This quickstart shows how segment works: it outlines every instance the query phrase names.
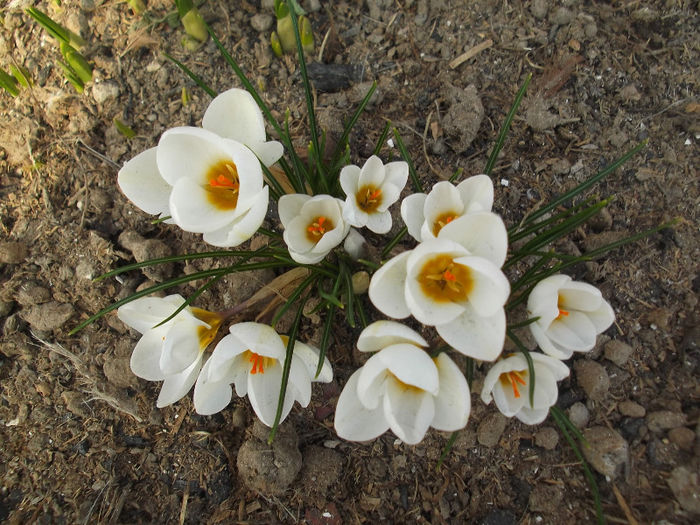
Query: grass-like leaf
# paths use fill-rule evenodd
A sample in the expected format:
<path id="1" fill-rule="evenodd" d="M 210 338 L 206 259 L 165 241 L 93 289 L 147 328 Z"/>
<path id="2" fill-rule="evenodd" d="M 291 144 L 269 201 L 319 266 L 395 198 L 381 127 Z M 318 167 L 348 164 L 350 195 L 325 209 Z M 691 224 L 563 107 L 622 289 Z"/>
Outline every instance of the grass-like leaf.
<path id="1" fill-rule="evenodd" d="M 221 279 L 225 275 L 218 275 L 208 281 L 194 292 L 189 295 L 185 300 L 173 313 L 152 328 L 156 328 L 166 323 L 172 319 L 183 310 L 194 302 L 201 294 L 212 286 Z"/>
<path id="2" fill-rule="evenodd" d="M 391 251 L 402 239 L 408 232 L 408 228 L 404 226 L 390 242 L 386 244 L 381 253 L 381 258 L 385 258 Z"/>
<path id="3" fill-rule="evenodd" d="M 355 112 L 345 126 L 342 134 L 338 141 L 332 157 L 334 163 L 341 158 L 348 145 L 349 136 L 353 128 L 364 111 L 375 91 L 377 87 L 377 84 L 375 80 L 370 88 L 360 103 Z"/>
<path id="4" fill-rule="evenodd" d="M 378 139 L 373 152 L 374 155 L 378 155 L 386 142 L 389 132 L 391 128 L 391 122 L 387 121 Z"/>
<path id="5" fill-rule="evenodd" d="M 459 434 L 459 430 L 453 432 L 447 442 L 442 451 L 436 466 L 436 470 L 439 470 L 447 456 L 449 454 L 453 447 Z"/>
<path id="6" fill-rule="evenodd" d="M 502 149 L 513 119 L 522 100 L 532 77 L 530 72 L 523 84 L 518 91 L 514 101 L 501 129 L 496 142 L 487 162 L 484 173 L 490 176 L 499 154 Z"/>
<path id="7" fill-rule="evenodd" d="M 529 399 L 531 407 L 534 407 L 534 394 L 536 378 L 535 373 L 534 364 L 529 351 L 511 329 L 507 328 L 506 332 L 508 337 L 510 338 L 524 356 L 526 360 L 528 368 L 528 373 L 530 378 L 529 387 Z"/>
<path id="8" fill-rule="evenodd" d="M 163 55 L 172 62 L 180 69 L 202 89 L 211 97 L 213 98 L 217 96 L 217 92 L 215 91 L 206 84 L 203 79 L 190 70 L 189 68 L 169 54 L 163 51 Z"/>

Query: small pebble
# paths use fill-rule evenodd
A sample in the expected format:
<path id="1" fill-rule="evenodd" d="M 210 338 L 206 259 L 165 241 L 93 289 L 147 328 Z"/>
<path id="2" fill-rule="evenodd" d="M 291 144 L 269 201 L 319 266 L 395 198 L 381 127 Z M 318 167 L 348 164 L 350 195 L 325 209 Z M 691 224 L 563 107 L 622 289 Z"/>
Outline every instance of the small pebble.
<path id="1" fill-rule="evenodd" d="M 627 344 L 621 341 L 613 339 L 605 344 L 604 351 L 605 358 L 617 365 L 617 366 L 622 367 L 626 364 L 633 352 L 633 348 Z"/>
<path id="2" fill-rule="evenodd" d="M 532 14 L 536 19 L 540 20 L 545 18 L 547 14 L 549 3 L 547 0 L 533 0 L 530 5 L 529 9 Z"/>
<path id="3" fill-rule="evenodd" d="M 257 13 L 252 17 L 250 21 L 251 25 L 256 31 L 261 32 L 266 32 L 272 27 L 273 23 L 273 17 L 270 15 L 262 13 Z"/>
<path id="4" fill-rule="evenodd" d="M 583 454 L 595 470 L 600 473 L 613 479 L 620 475 L 629 461 L 629 445 L 619 433 L 604 426 L 596 426 L 585 430 L 583 434 L 585 439 L 589 446 L 582 447 Z"/>
<path id="5" fill-rule="evenodd" d="M 497 445 L 506 426 L 507 418 L 498 412 L 496 412 L 488 415 L 478 426 L 477 435 L 478 442 L 482 445 L 490 448 Z"/>
<path id="6" fill-rule="evenodd" d="M 646 418 L 646 422 L 651 432 L 657 433 L 683 426 L 687 424 L 687 418 L 685 414 L 666 410 L 649 413 Z"/>
<path id="7" fill-rule="evenodd" d="M 696 439 L 695 432 L 694 432 L 686 427 L 677 427 L 669 431 L 668 436 L 669 440 L 683 450 L 690 451 L 693 449 Z"/>
<path id="8" fill-rule="evenodd" d="M 568 416 L 570 420 L 577 428 L 582 429 L 586 427 L 588 423 L 589 419 L 589 411 L 587 407 L 581 402 L 575 402 L 568 410 Z"/>
<path id="9" fill-rule="evenodd" d="M 105 81 L 103 82 L 95 83 L 92 88 L 92 95 L 94 100 L 99 104 L 103 104 L 110 100 L 116 99 L 120 93 L 119 85 L 113 81 Z"/>
<path id="10" fill-rule="evenodd" d="M 667 482 L 675 497 L 683 508 L 689 512 L 700 514 L 700 475 L 695 471 L 690 470 L 684 466 L 679 466 L 673 470 Z"/>
<path id="11" fill-rule="evenodd" d="M 641 405 L 633 401 L 625 400 L 618 404 L 618 409 L 622 415 L 634 418 L 641 418 L 645 416 L 646 412 L 645 408 Z"/>
<path id="12" fill-rule="evenodd" d="M 3 242 L 0 242 L 0 263 L 11 264 L 17 264 L 23 262 L 26 258 L 28 254 L 28 250 L 25 244 L 20 242 L 14 242 L 7 241 Z"/>
<path id="13" fill-rule="evenodd" d="M 555 449 L 558 443 L 559 435 L 555 429 L 551 427 L 544 427 L 539 430 L 535 435 L 535 444 L 547 450 L 551 450 Z"/>
<path id="14" fill-rule="evenodd" d="M 577 382 L 585 392 L 588 398 L 595 401 L 600 401 L 606 398 L 609 389 L 610 383 L 609 377 L 604 367 L 595 361 L 585 360 L 578 359 L 574 364 Z"/>
<path id="15" fill-rule="evenodd" d="M 571 10 L 564 7 L 559 7 L 550 15 L 549 20 L 553 25 L 561 26 L 568 25 L 573 20 L 575 15 Z"/>
<path id="16" fill-rule="evenodd" d="M 62 304 L 55 301 L 52 301 L 47 303 L 36 305 L 21 311 L 20 316 L 34 328 L 41 331 L 50 331 L 61 327 L 72 317 L 75 311 L 74 307 L 70 304 L 66 303 Z"/>

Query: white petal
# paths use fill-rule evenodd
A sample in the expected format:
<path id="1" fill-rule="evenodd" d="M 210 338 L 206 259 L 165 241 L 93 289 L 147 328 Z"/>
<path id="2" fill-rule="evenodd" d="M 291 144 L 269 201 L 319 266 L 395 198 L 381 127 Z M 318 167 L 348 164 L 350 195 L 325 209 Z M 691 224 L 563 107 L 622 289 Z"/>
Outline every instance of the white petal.
<path id="1" fill-rule="evenodd" d="M 383 402 L 385 415 L 391 429 L 405 443 L 413 445 L 419 443 L 423 438 L 433 419 L 435 411 L 433 396 L 426 392 L 422 392 L 411 389 L 407 389 L 399 384 L 396 380 L 390 379 L 386 382 L 387 387 Z"/>
<path id="2" fill-rule="evenodd" d="M 385 182 L 382 187 L 381 202 L 378 206 L 377 209 L 378 212 L 383 212 L 387 210 L 393 204 L 397 201 L 401 194 L 402 188 L 398 187 L 393 184 Z"/>
<path id="3" fill-rule="evenodd" d="M 385 367 L 398 379 L 403 383 L 426 391 L 436 396 L 439 389 L 439 381 L 437 367 L 426 351 L 411 344 L 399 343 L 385 348 L 373 356 L 368 362 L 375 357 L 384 363 Z"/>
<path id="4" fill-rule="evenodd" d="M 596 334 L 595 327 L 585 314 L 577 311 L 571 311 L 568 315 L 552 322 L 546 332 L 547 337 L 553 342 L 566 348 L 576 351 L 588 351 L 594 347 L 596 339 Z"/>
<path id="5" fill-rule="evenodd" d="M 210 364 L 211 358 L 205 364 L 200 373 L 195 384 L 193 400 L 196 412 L 201 415 L 209 415 L 217 413 L 224 409 L 230 403 L 232 396 L 232 390 L 229 379 L 225 378 L 219 381 L 212 381 L 205 379 L 210 375 L 209 371 L 211 367 Z"/>
<path id="6" fill-rule="evenodd" d="M 556 381 L 560 381 L 569 376 L 570 371 L 567 365 L 557 358 L 535 352 L 531 352 L 530 355 L 534 363 L 538 366 L 544 366 L 548 368 Z"/>
<path id="7" fill-rule="evenodd" d="M 503 308 L 487 318 L 477 315 L 472 307 L 468 306 L 464 312 L 451 322 L 436 326 L 436 330 L 441 337 L 456 350 L 470 357 L 485 361 L 493 361 L 501 354 L 505 338 L 506 317 Z"/>
<path id="8" fill-rule="evenodd" d="M 361 188 L 365 186 L 371 185 L 378 188 L 382 185 L 385 179 L 385 169 L 381 159 L 375 155 L 368 158 L 362 168 L 358 181 L 358 188 Z"/>
<path id="9" fill-rule="evenodd" d="M 278 201 L 278 213 L 283 226 L 286 229 L 291 221 L 300 215 L 303 205 L 312 198 L 308 195 L 298 194 L 282 195 Z"/>
<path id="10" fill-rule="evenodd" d="M 593 286 L 587 283 L 575 281 L 570 281 L 560 287 L 558 294 L 560 308 L 564 310 L 578 310 L 587 312 L 597 310 L 603 300 L 600 290 Z"/>
<path id="11" fill-rule="evenodd" d="M 173 375 L 181 372 L 190 366 L 199 357 L 200 351 L 200 344 L 197 330 L 199 325 L 185 321 L 174 323 L 167 332 L 163 341 L 163 349 L 160 361 L 160 367 L 166 376 Z"/>
<path id="12" fill-rule="evenodd" d="M 130 302 L 120 307 L 117 312 L 118 318 L 124 323 L 142 333 L 151 329 L 170 316 L 185 300 L 178 294 L 174 294 L 164 298 L 152 297 L 143 297 Z M 177 315 L 192 315 L 186 310 Z"/>
<path id="13" fill-rule="evenodd" d="M 178 180 L 184 177 L 204 184 L 208 170 L 219 161 L 230 158 L 224 146 L 225 139 L 212 132 L 200 128 L 190 127 L 176 127 L 168 130 L 162 135 L 157 148 L 157 164 L 161 175 L 165 181 L 174 186 Z"/>
<path id="14" fill-rule="evenodd" d="M 230 333 L 240 340 L 244 345 L 253 352 L 266 357 L 270 357 L 280 361 L 284 359 L 286 352 L 286 347 L 278 333 L 268 325 L 254 322 L 237 323 L 229 328 Z"/>
<path id="15" fill-rule="evenodd" d="M 464 205 L 462 202 L 460 194 L 452 184 L 446 181 L 441 181 L 436 184 L 425 200 L 424 209 L 425 222 L 428 228 L 432 233 L 437 218 L 446 213 L 454 214 L 461 216 L 464 211 Z"/>
<path id="16" fill-rule="evenodd" d="M 401 216 L 407 227 L 409 233 L 413 238 L 419 242 L 423 241 L 422 240 L 421 228 L 425 219 L 423 213 L 425 202 L 427 195 L 422 193 L 417 193 L 408 196 L 401 202 Z"/>
<path id="17" fill-rule="evenodd" d="M 445 225 L 440 231 L 438 237 L 452 240 L 463 246 L 473 255 L 486 258 L 499 268 L 504 264 L 507 255 L 508 239 L 507 231 L 502 219 L 496 214 L 489 212 L 477 212 L 460 217 Z"/>
<path id="18" fill-rule="evenodd" d="M 300 264 L 315 264 L 321 261 L 326 257 L 327 253 L 315 253 L 311 251 L 304 253 L 297 252 L 290 248 L 289 251 L 291 258 L 296 262 Z"/>
<path id="19" fill-rule="evenodd" d="M 515 416 L 522 422 L 528 425 L 535 425 L 540 423 L 544 421 L 549 413 L 549 407 L 545 408 L 537 409 L 533 409 L 523 406 L 519 412 Z"/>
<path id="20" fill-rule="evenodd" d="M 293 400 L 297 400 L 302 407 L 308 406 L 311 398 L 311 376 L 303 361 L 296 356 L 293 356 L 291 365 L 286 396 L 291 396 Z"/>
<path id="21" fill-rule="evenodd" d="M 490 178 L 486 175 L 480 174 L 468 178 L 461 182 L 457 187 L 465 207 L 465 213 L 471 213 L 477 211 L 490 211 L 492 207 L 494 199 L 494 188 Z"/>
<path id="22" fill-rule="evenodd" d="M 380 234 L 384 234 L 390 231 L 392 224 L 392 220 L 390 212 L 387 211 L 383 212 L 377 212 L 369 214 L 366 227 L 375 233 Z"/>
<path id="23" fill-rule="evenodd" d="M 202 352 L 199 357 L 188 368 L 177 374 L 166 376 L 160 391 L 156 406 L 162 408 L 176 402 L 187 394 L 194 384 L 202 365 Z"/>
<path id="24" fill-rule="evenodd" d="M 250 93 L 242 89 L 234 88 L 221 93 L 212 100 L 205 112 L 202 122 L 202 127 L 224 137 L 236 140 L 247 145 L 265 141 L 266 136 L 263 116 L 260 109 Z"/>
<path id="25" fill-rule="evenodd" d="M 426 348 L 428 344 L 422 336 L 410 328 L 400 323 L 393 321 L 381 320 L 373 323 L 366 327 L 361 333 L 357 341 L 357 349 L 363 352 L 375 352 L 393 344 L 402 343 L 407 343 Z"/>
<path id="26" fill-rule="evenodd" d="M 565 274 L 555 274 L 540 281 L 532 290 L 528 298 L 528 304 L 527 308 L 532 317 L 541 317 L 537 322 L 544 330 L 559 314 L 558 301 L 558 292 L 561 287 L 572 279 Z"/>
<path id="27" fill-rule="evenodd" d="M 353 165 L 349 165 L 342 168 L 339 176 L 341 187 L 348 198 L 355 199 L 356 192 L 359 188 L 358 183 L 361 170 L 358 166 Z"/>
<path id="28" fill-rule="evenodd" d="M 523 387 L 521 394 L 525 399 L 524 407 L 537 409 L 548 408 L 556 403 L 558 395 L 558 388 L 557 383 L 549 368 L 545 366 L 538 366 L 535 363 L 535 386 L 533 400 L 533 404 L 530 403 L 529 392 L 529 385 L 532 378 L 528 378 L 527 385 Z"/>
<path id="29" fill-rule="evenodd" d="M 386 364 L 374 354 L 361 368 L 357 383 L 357 390 L 356 395 L 361 404 L 369 410 L 373 410 L 378 407 L 384 394 L 386 380 L 389 377 Z"/>
<path id="30" fill-rule="evenodd" d="M 406 263 L 412 251 L 406 251 L 388 261 L 374 273 L 370 282 L 368 293 L 370 299 L 376 308 L 386 315 L 393 318 L 407 318 L 411 313 L 406 303 L 404 291 L 406 279 Z"/>
<path id="31" fill-rule="evenodd" d="M 312 345 L 308 345 L 301 342 L 297 341 L 294 348 L 294 354 L 306 367 L 312 381 L 327 383 L 333 380 L 333 373 L 332 368 L 328 359 L 324 357 L 322 368 L 318 376 L 316 376 L 316 372 L 318 365 L 320 355 L 320 351 Z"/>
<path id="32" fill-rule="evenodd" d="M 363 257 L 366 252 L 366 246 L 367 244 L 365 239 L 355 228 L 351 228 L 344 242 L 343 248 L 353 260 L 357 260 Z"/>
<path id="33" fill-rule="evenodd" d="M 615 317 L 613 309 L 607 301 L 603 300 L 599 308 L 594 311 L 586 312 L 586 314 L 595 327 L 596 333 L 601 333 L 611 326 L 614 321 Z"/>
<path id="34" fill-rule="evenodd" d="M 127 162 L 118 173 L 118 184 L 122 192 L 138 207 L 147 213 L 152 214 L 170 215 L 169 206 L 169 195 L 173 187 L 162 178 L 158 169 L 156 160 L 157 154 L 157 148 L 153 147 L 139 154 Z"/>
<path id="35" fill-rule="evenodd" d="M 407 182 L 409 174 L 408 164 L 404 161 L 394 161 L 384 165 L 385 173 L 385 179 L 384 186 L 390 184 L 397 188 L 399 193 L 403 190 Z"/>
<path id="36" fill-rule="evenodd" d="M 230 379 L 232 366 L 236 357 L 249 349 L 246 344 L 232 334 L 228 334 L 221 339 L 214 349 L 211 356 L 203 368 L 202 374 L 207 381 L 216 382 Z"/>
<path id="37" fill-rule="evenodd" d="M 265 374 L 248 374 L 248 397 L 252 407 L 261 422 L 270 427 L 274 424 L 279 399 L 282 374 L 282 365 L 278 362 L 273 366 L 265 368 Z M 294 401 L 293 396 L 286 394 L 280 421 L 281 423 L 289 413 Z"/>
<path id="38" fill-rule="evenodd" d="M 231 225 L 235 218 L 242 213 L 237 209 L 222 210 L 214 206 L 209 200 L 210 193 L 192 180 L 183 178 L 176 183 L 170 196 L 170 208 L 173 219 L 178 226 L 186 231 L 198 233 L 212 232 Z"/>
<path id="39" fill-rule="evenodd" d="M 284 147 L 279 141 L 268 141 L 266 142 L 259 142 L 248 144 L 246 144 L 265 166 L 269 167 L 280 159 L 284 152 Z"/>
<path id="40" fill-rule="evenodd" d="M 480 257 L 467 256 L 453 259 L 455 263 L 469 267 L 472 281 L 472 287 L 468 294 L 469 303 L 477 315 L 489 316 L 503 307 L 510 293 L 510 285 L 507 278 L 499 268 L 489 260 Z"/>
<path id="41" fill-rule="evenodd" d="M 543 352 L 548 355 L 558 359 L 569 359 L 573 354 L 573 350 L 561 347 L 562 346 L 553 343 L 549 338 L 545 330 L 544 331 L 539 322 L 536 322 L 529 325 L 530 330 L 538 345 Z"/>
<path id="42" fill-rule="evenodd" d="M 162 335 L 166 330 L 148 330 L 138 341 L 131 356 L 130 365 L 132 372 L 137 376 L 150 381 L 159 381 L 164 379 L 165 375 L 160 368 L 160 358 L 162 351 Z"/>
<path id="43" fill-rule="evenodd" d="M 286 226 L 283 234 L 283 238 L 290 251 L 294 251 L 300 253 L 306 253 L 311 251 L 316 244 L 307 237 L 307 229 L 309 226 L 309 220 L 303 216 L 297 216 Z"/>
<path id="44" fill-rule="evenodd" d="M 348 196 L 343 207 L 343 219 L 349 224 L 358 228 L 366 226 L 369 216 L 369 215 L 358 207 L 354 196 Z"/>
<path id="45" fill-rule="evenodd" d="M 458 367 L 447 354 L 443 352 L 435 359 L 439 375 L 439 393 L 434 397 L 435 413 L 431 424 L 433 428 L 444 431 L 453 431 L 463 428 L 467 423 L 471 408 L 471 398 L 468 383 Z"/>
<path id="46" fill-rule="evenodd" d="M 340 438 L 355 441 L 364 441 L 376 438 L 382 434 L 390 427 L 385 417 L 383 407 L 380 403 L 374 410 L 369 410 L 361 404 L 357 395 L 357 385 L 362 368 L 352 374 L 341 393 L 336 406 L 334 425 L 336 432 Z"/>
<path id="47" fill-rule="evenodd" d="M 230 247 L 237 246 L 251 238 L 257 231 L 260 227 L 266 216 L 269 199 L 269 190 L 267 185 L 255 198 L 252 202 L 251 208 L 243 215 L 235 219 L 230 225 L 226 225 L 221 229 L 210 232 L 205 232 L 203 236 L 204 241 L 214 246 L 223 247 Z"/>

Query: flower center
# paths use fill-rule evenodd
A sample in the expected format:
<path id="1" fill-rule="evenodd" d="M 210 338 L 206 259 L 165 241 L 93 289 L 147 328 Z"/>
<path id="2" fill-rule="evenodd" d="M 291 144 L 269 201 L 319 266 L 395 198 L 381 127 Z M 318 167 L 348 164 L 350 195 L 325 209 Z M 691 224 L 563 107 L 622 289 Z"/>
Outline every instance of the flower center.
<path id="1" fill-rule="evenodd" d="M 568 316 L 570 312 L 569 311 L 562 308 L 562 299 L 560 296 L 558 299 L 558 315 L 555 319 L 555 320 L 559 320 L 563 317 L 567 317 Z"/>
<path id="2" fill-rule="evenodd" d="M 266 368 L 273 366 L 277 361 L 273 358 L 262 356 L 249 350 L 248 349 L 245 353 L 249 362 L 251 363 L 251 368 L 250 373 L 254 375 L 258 373 L 264 374 Z"/>
<path id="3" fill-rule="evenodd" d="M 473 282 L 470 269 L 466 266 L 455 263 L 449 255 L 439 255 L 425 263 L 418 276 L 418 280 L 424 293 L 435 301 L 444 302 L 462 302 L 466 300 L 473 286 Z"/>
<path id="4" fill-rule="evenodd" d="M 318 216 L 313 219 L 307 227 L 306 232 L 307 237 L 310 241 L 315 243 L 319 241 L 327 231 L 334 229 L 334 225 L 331 220 L 324 216 Z"/>
<path id="5" fill-rule="evenodd" d="M 200 320 L 208 324 L 209 328 L 205 326 L 201 326 L 197 327 L 200 350 L 204 350 L 211 342 L 215 337 L 223 320 L 218 314 L 202 309 L 193 307 L 190 309 L 192 314 Z"/>
<path id="6" fill-rule="evenodd" d="M 504 388 L 507 388 L 508 386 L 512 387 L 513 393 L 515 398 L 520 398 L 519 386 L 526 386 L 527 383 L 524 377 L 527 377 L 527 370 L 522 370 L 518 371 L 512 371 L 504 373 L 499 376 L 499 380 Z"/>
<path id="7" fill-rule="evenodd" d="M 382 201 L 382 190 L 371 185 L 361 187 L 356 194 L 356 202 L 359 208 L 363 211 L 369 213 L 375 212 Z"/>
<path id="8" fill-rule="evenodd" d="M 451 222 L 459 216 L 459 214 L 450 211 L 445 213 L 444 213 L 437 217 L 433 225 L 433 234 L 437 237 L 439 232 L 443 227 Z"/>
<path id="9" fill-rule="evenodd" d="M 230 160 L 223 160 L 218 162 L 209 169 L 206 175 L 207 186 L 204 187 L 208 193 L 208 201 L 215 207 L 222 210 L 231 210 L 236 208 L 238 199 L 240 186 L 239 177 L 236 165 Z"/>

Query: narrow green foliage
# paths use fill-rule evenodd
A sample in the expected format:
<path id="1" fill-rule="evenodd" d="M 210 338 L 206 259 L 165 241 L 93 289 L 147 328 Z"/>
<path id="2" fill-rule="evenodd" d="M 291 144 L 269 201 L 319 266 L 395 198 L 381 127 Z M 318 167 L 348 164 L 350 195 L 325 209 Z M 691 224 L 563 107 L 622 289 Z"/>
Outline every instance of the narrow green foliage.
<path id="1" fill-rule="evenodd" d="M 77 48 L 81 47 L 85 45 L 85 40 L 72 31 L 51 19 L 46 13 L 34 7 L 30 7 L 24 11 L 30 16 L 45 30 L 53 37 L 59 41 Z"/>
<path id="2" fill-rule="evenodd" d="M 463 171 L 462 167 L 458 168 L 448 180 L 450 183 L 454 183 L 461 175 Z"/>
<path id="3" fill-rule="evenodd" d="M 84 83 L 76 74 L 69 65 L 61 61 L 57 61 L 58 64 L 62 70 L 65 77 L 68 82 L 72 84 L 75 89 L 78 93 L 82 94 L 84 90 Z"/>
<path id="4" fill-rule="evenodd" d="M 136 136 L 136 132 L 132 128 L 125 124 L 115 117 L 113 120 L 113 122 L 119 133 L 126 137 L 127 139 L 131 139 Z"/>
<path id="5" fill-rule="evenodd" d="M 407 226 L 404 226 L 390 242 L 386 244 L 381 253 L 381 258 L 385 258 L 391 251 L 402 239 L 408 232 Z"/>
<path id="6" fill-rule="evenodd" d="M 534 397 L 535 383 L 536 381 L 534 365 L 532 358 L 529 351 L 515 334 L 511 328 L 506 328 L 506 334 L 513 342 L 524 356 L 527 362 L 529 378 L 530 378 L 529 387 L 529 399 L 531 407 L 534 407 Z"/>
<path id="7" fill-rule="evenodd" d="M 341 263 L 340 270 L 344 280 L 346 303 L 346 307 L 345 311 L 347 324 L 352 328 L 355 328 L 355 295 L 353 291 L 351 272 L 345 264 Z"/>
<path id="8" fill-rule="evenodd" d="M 10 67 L 10 72 L 20 85 L 26 88 L 31 88 L 33 84 L 28 70 L 24 67 L 12 64 Z"/>
<path id="9" fill-rule="evenodd" d="M 596 202 L 596 198 L 590 197 L 577 204 L 554 215 L 546 219 L 533 223 L 528 226 L 523 228 L 519 225 L 512 227 L 508 230 L 509 236 L 509 245 L 528 236 L 536 233 L 546 226 L 555 223 L 568 217 L 585 207 L 590 205 Z"/>
<path id="10" fill-rule="evenodd" d="M 409 175 L 412 181 L 415 191 L 419 193 L 423 193 L 423 189 L 414 166 L 410 156 L 402 140 L 397 128 L 394 128 L 393 133 L 397 148 L 398 148 L 403 160 L 407 162 L 409 169 Z"/>
<path id="11" fill-rule="evenodd" d="M 301 300 L 290 332 L 287 344 L 286 352 L 282 375 L 278 405 L 275 417 L 268 439 L 268 444 L 271 444 L 276 434 L 280 421 L 286 393 L 295 343 L 301 320 L 303 310 L 308 296 Z"/>
<path id="12" fill-rule="evenodd" d="M 19 93 L 17 86 L 18 81 L 12 76 L 5 72 L 4 70 L 0 69 L 0 87 L 9 93 L 12 97 L 16 97 Z"/>
<path id="13" fill-rule="evenodd" d="M 218 275 L 208 281 L 194 292 L 189 295 L 186 299 L 173 313 L 153 327 L 154 328 L 158 327 L 166 323 L 172 319 L 178 314 L 194 302 L 201 294 L 212 286 L 221 279 L 224 275 Z"/>
<path id="14" fill-rule="evenodd" d="M 187 106 L 191 100 L 191 96 L 188 91 L 186 87 L 187 86 L 183 86 L 181 92 L 181 102 L 183 107 Z"/>
<path id="15" fill-rule="evenodd" d="M 450 452 L 454 445 L 459 434 L 459 431 L 454 431 L 451 435 L 442 451 L 440 457 L 436 466 L 436 470 L 440 469 L 445 459 Z"/>
<path id="16" fill-rule="evenodd" d="M 319 278 L 319 274 L 312 272 L 307 278 L 302 281 L 294 291 L 290 294 L 285 303 L 275 314 L 270 324 L 273 328 L 282 317 L 294 304 L 298 299 L 306 290 L 310 286 Z"/>
<path id="17" fill-rule="evenodd" d="M 331 305 L 328 310 L 324 323 L 320 346 L 319 358 L 315 375 L 316 378 L 321 372 L 327 349 L 335 316 L 336 309 L 335 305 Z"/>
<path id="18" fill-rule="evenodd" d="M 180 69 L 212 98 L 216 97 L 217 93 L 206 84 L 199 76 L 194 73 L 186 66 L 166 52 L 163 52 L 163 54 L 166 58 L 172 62 Z"/>
<path id="19" fill-rule="evenodd" d="M 379 155 L 380 152 L 387 140 L 388 135 L 391 128 L 391 122 L 387 121 L 378 139 L 375 147 L 373 153 L 375 155 Z"/>
<path id="20" fill-rule="evenodd" d="M 475 362 L 474 358 L 470 357 L 466 357 L 466 366 L 465 375 L 469 386 L 471 386 L 473 381 Z"/>
<path id="21" fill-rule="evenodd" d="M 597 522 L 601 525 L 605 524 L 605 518 L 603 512 L 599 489 L 596 481 L 578 445 L 574 439 L 570 434 L 569 431 L 575 428 L 566 415 L 556 406 L 550 407 L 550 413 L 574 453 L 581 463 L 586 478 L 594 498 Z"/>
<path id="22" fill-rule="evenodd" d="M 537 219 L 569 201 L 601 180 L 621 166 L 646 146 L 648 140 L 644 140 L 606 168 L 565 194 L 553 200 L 548 204 L 539 209 L 526 218 L 521 224 L 521 228 L 531 223 Z"/>
<path id="23" fill-rule="evenodd" d="M 77 77 L 84 83 L 91 81 L 92 77 L 92 68 L 82 54 L 69 44 L 60 41 L 60 50 L 65 60 Z"/>
<path id="24" fill-rule="evenodd" d="M 502 149 L 513 119 L 524 96 L 532 77 L 532 73 L 529 73 L 516 95 L 515 99 L 501 129 L 496 142 L 487 162 L 484 173 L 490 176 L 499 154 Z"/>

